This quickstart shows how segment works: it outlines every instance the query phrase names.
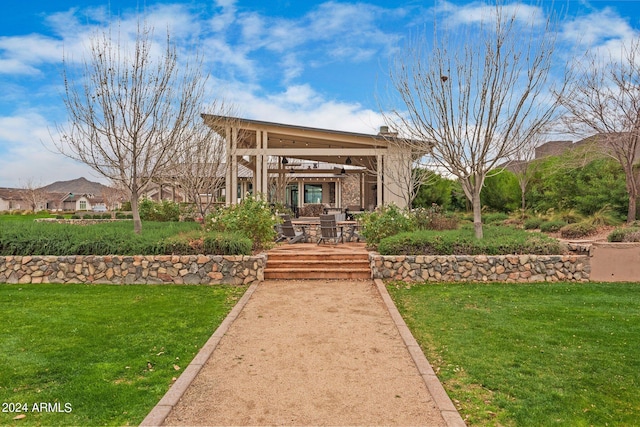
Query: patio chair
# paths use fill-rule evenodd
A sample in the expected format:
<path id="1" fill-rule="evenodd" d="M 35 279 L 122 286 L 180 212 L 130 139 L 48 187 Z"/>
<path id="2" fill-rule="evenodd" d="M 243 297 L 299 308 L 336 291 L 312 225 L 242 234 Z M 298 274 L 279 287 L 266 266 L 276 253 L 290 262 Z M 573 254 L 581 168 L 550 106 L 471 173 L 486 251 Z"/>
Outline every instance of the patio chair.
<path id="1" fill-rule="evenodd" d="M 326 241 L 335 240 L 336 245 L 340 239 L 344 244 L 344 238 L 343 227 L 337 225 L 336 219 L 335 215 L 320 215 L 320 232 L 321 236 L 317 242 L 318 246 L 321 242 Z"/>
<path id="2" fill-rule="evenodd" d="M 279 225 L 279 234 L 275 241 L 277 242 L 285 240 L 290 244 L 299 243 L 299 242 L 306 243 L 308 238 L 305 227 L 302 227 L 302 232 L 296 232 L 292 223 L 289 215 L 281 215 L 282 220 L 283 218 L 283 223 Z"/>

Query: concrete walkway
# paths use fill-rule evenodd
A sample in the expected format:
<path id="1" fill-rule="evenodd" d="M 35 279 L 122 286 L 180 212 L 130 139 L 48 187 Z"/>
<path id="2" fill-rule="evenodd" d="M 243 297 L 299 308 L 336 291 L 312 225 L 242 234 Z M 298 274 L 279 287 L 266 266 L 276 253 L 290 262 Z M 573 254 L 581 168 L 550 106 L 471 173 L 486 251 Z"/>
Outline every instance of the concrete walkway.
<path id="1" fill-rule="evenodd" d="M 141 425 L 398 425 L 464 426 L 464 423 L 396 309 L 381 281 L 270 281 L 252 285 L 178 380 L 145 419 Z"/>

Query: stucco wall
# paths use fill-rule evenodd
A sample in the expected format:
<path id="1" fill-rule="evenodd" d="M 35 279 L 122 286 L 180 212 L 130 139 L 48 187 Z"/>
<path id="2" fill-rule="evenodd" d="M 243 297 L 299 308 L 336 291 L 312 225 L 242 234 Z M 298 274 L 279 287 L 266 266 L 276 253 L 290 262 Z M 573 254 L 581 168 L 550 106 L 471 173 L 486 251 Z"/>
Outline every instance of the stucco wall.
<path id="1" fill-rule="evenodd" d="M 595 242 L 591 248 L 591 280 L 596 281 L 613 282 L 640 281 L 640 243 L 617 243 Z"/>

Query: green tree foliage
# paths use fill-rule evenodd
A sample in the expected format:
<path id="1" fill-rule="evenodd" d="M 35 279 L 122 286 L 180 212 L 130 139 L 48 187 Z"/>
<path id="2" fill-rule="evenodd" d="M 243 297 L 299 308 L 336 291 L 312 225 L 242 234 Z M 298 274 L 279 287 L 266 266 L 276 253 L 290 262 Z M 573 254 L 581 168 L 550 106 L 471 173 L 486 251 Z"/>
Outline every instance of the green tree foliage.
<path id="1" fill-rule="evenodd" d="M 533 210 L 544 213 L 550 209 L 561 210 L 569 210 L 574 209 L 584 215 L 592 215 L 608 205 L 616 215 L 623 216 L 627 213 L 628 203 L 625 187 L 624 171 L 614 160 L 603 158 L 594 160 L 581 167 L 566 167 L 567 160 L 564 155 L 540 160 L 541 164 L 532 180 L 527 196 Z"/>
<path id="2" fill-rule="evenodd" d="M 507 170 L 503 170 L 494 175 L 488 176 L 485 180 L 484 186 L 480 196 L 482 205 L 492 210 L 500 212 L 509 212 L 519 209 L 521 198 L 521 192 L 516 175 Z"/>
<path id="3" fill-rule="evenodd" d="M 435 204 L 446 210 L 450 208 L 452 204 L 452 190 L 455 182 L 431 171 L 424 171 L 429 176 L 423 181 L 424 183 L 419 188 L 416 196 L 412 203 L 412 207 L 416 208 L 420 207 L 427 208 Z"/>

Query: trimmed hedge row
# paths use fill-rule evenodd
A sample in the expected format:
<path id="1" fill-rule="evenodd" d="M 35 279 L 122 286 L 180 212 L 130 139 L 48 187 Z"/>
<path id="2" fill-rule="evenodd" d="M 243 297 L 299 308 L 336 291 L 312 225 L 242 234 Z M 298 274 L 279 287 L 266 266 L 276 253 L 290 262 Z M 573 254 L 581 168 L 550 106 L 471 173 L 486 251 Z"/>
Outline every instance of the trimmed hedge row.
<path id="1" fill-rule="evenodd" d="M 473 228 L 468 225 L 457 230 L 446 230 L 442 231 L 424 230 L 414 232 L 402 233 L 383 239 L 378 246 L 378 252 L 383 255 L 482 255 L 533 254 L 540 255 L 561 254 L 562 250 L 558 241 L 540 233 L 533 233 L 506 227 L 500 227 L 484 226 L 484 239 L 475 239 Z"/>
<path id="2" fill-rule="evenodd" d="M 0 227 L 0 256 L 53 255 L 59 256 L 74 255 L 188 255 L 205 253 L 219 255 L 247 255 L 251 253 L 251 240 L 243 236 L 226 233 L 205 233 L 197 223 L 163 223 L 145 222 L 142 235 L 135 235 L 129 222 L 115 222 L 83 226 L 67 224 L 45 223 L 4 222 Z"/>

